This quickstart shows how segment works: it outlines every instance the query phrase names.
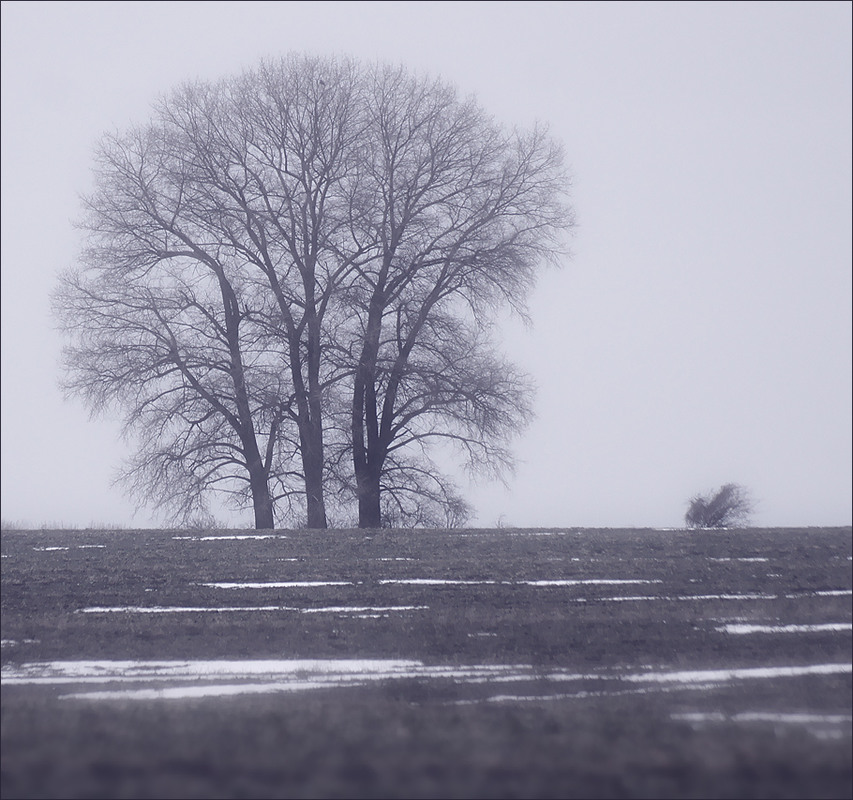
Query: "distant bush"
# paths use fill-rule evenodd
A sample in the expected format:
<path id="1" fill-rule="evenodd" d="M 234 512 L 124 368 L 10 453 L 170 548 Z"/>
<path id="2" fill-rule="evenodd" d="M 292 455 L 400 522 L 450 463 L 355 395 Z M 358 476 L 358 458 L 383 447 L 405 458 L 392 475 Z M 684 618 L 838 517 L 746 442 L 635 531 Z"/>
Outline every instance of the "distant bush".
<path id="1" fill-rule="evenodd" d="M 690 499 L 689 506 L 684 519 L 689 528 L 715 528 L 738 527 L 746 526 L 749 522 L 753 509 L 753 503 L 746 489 L 736 483 L 729 483 L 721 487 L 715 494 L 704 495 L 697 495 Z"/>

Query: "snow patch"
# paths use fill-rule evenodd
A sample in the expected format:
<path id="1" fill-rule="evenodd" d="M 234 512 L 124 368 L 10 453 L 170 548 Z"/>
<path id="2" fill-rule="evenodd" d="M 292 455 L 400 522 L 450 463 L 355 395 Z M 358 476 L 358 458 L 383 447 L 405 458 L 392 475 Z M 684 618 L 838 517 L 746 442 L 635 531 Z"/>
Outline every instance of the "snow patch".
<path id="1" fill-rule="evenodd" d="M 723 683 L 737 680 L 766 679 L 812 675 L 844 674 L 853 672 L 853 665 L 837 663 L 796 667 L 774 667 L 685 671 L 648 673 L 622 676 L 624 680 L 635 682 L 656 682 L 665 683 L 669 682 L 686 683 Z"/>
<path id="2" fill-rule="evenodd" d="M 281 534 L 241 534 L 239 535 L 224 535 L 202 536 L 173 536 L 172 540 L 197 541 L 215 541 L 238 540 L 284 539 L 289 537 Z"/>
<path id="3" fill-rule="evenodd" d="M 384 585 L 389 585 L 393 584 L 398 585 L 493 585 L 499 583 L 494 580 L 456 580 L 434 579 L 414 578 L 416 579 L 383 579 L 379 580 L 379 584 Z"/>
<path id="4" fill-rule="evenodd" d="M 368 614 L 401 611 L 428 610 L 429 606 L 411 606 L 390 606 L 374 607 L 338 606 L 319 608 L 306 608 L 300 609 L 301 613 L 341 613 Z"/>
<path id="5" fill-rule="evenodd" d="M 782 713 L 778 712 L 742 712 L 729 715 L 719 712 L 689 712 L 687 713 L 673 713 L 670 718 L 693 722 L 721 722 L 729 720 L 750 722 L 755 721 L 763 721 L 779 723 L 802 724 L 818 723 L 839 724 L 853 721 L 853 716 L 845 714 Z"/>
<path id="6" fill-rule="evenodd" d="M 158 689 L 154 688 L 142 689 L 87 692 L 72 693 L 61 695 L 59 699 L 114 700 L 170 700 L 233 696 L 237 695 L 303 691 L 334 687 L 339 684 L 332 681 L 291 681 L 293 682 L 253 684 L 248 683 L 195 686 L 181 686 Z M 358 685 L 358 681 L 349 685 Z"/>
<path id="7" fill-rule="evenodd" d="M 214 588 L 237 589 L 291 588 L 307 588 L 337 586 L 350 586 L 355 584 L 350 581 L 277 581 L 275 582 L 206 582 L 198 585 Z"/>
<path id="8" fill-rule="evenodd" d="M 138 606 L 123 606 L 119 607 L 90 607 L 78 609 L 76 613 L 94 614 L 128 613 L 145 614 L 190 613 L 216 613 L 239 612 L 288 611 L 300 611 L 298 608 L 283 606 L 257 606 L 235 607 L 179 607 L 157 606 L 146 607 Z"/>
<path id="9" fill-rule="evenodd" d="M 744 562 L 767 562 L 770 560 L 765 557 L 710 557 L 709 560 L 717 562 L 729 562 L 733 561 Z"/>
<path id="10" fill-rule="evenodd" d="M 391 584 L 402 585 L 422 585 L 426 586 L 435 585 L 506 585 L 542 587 L 560 587 L 584 585 L 615 585 L 638 584 L 661 584 L 662 580 L 628 579 L 565 579 L 508 581 L 486 580 L 431 579 L 427 578 L 411 578 L 409 579 L 380 579 L 379 583 L 385 585 Z"/>
<path id="11" fill-rule="evenodd" d="M 380 607 L 360 606 L 338 606 L 315 608 L 269 605 L 267 606 L 215 607 L 139 606 L 105 607 L 91 607 L 78 609 L 78 613 L 97 614 L 124 613 L 150 614 L 187 613 L 219 613 L 274 612 L 321 613 L 356 614 L 397 612 L 428 609 L 428 606 L 384 606 Z"/>
<path id="12" fill-rule="evenodd" d="M 472 684 L 540 684 L 597 681 L 603 684 L 602 692 L 581 691 L 561 697 L 574 698 L 596 695 L 672 690 L 676 688 L 702 689 L 733 681 L 851 673 L 851 664 L 823 664 L 803 666 L 626 673 L 616 670 L 587 674 L 558 669 L 545 673 L 530 665 L 473 665 L 465 667 L 425 666 L 421 661 L 374 659 L 317 660 L 268 660 L 155 661 L 62 661 L 3 666 L 0 683 L 8 685 L 138 684 L 127 688 L 93 692 L 79 691 L 61 697 L 96 700 L 113 699 L 171 699 L 301 691 L 313 689 L 363 685 L 369 682 L 397 679 L 444 680 Z M 496 699 L 547 699 L 550 695 L 501 694 Z M 649 685 L 630 689 L 624 688 L 626 683 Z M 149 685 L 170 682 L 165 688 Z"/>
<path id="13" fill-rule="evenodd" d="M 640 584 L 660 584 L 663 580 L 625 579 L 562 579 L 558 580 L 515 581 L 516 585 L 526 585 L 539 587 L 558 586 L 593 585 L 617 585 Z"/>
<path id="14" fill-rule="evenodd" d="M 824 623 L 822 624 L 799 624 L 777 625 L 742 624 L 728 624 L 715 628 L 716 631 L 737 635 L 760 633 L 795 633 L 853 631 L 853 623 Z"/>
<path id="15" fill-rule="evenodd" d="M 685 601 L 708 600 L 744 600 L 777 599 L 778 595 L 752 593 L 744 594 L 687 595 L 670 596 L 666 595 L 638 596 L 615 596 L 592 598 L 570 598 L 568 602 L 629 602 L 652 601 Z"/>

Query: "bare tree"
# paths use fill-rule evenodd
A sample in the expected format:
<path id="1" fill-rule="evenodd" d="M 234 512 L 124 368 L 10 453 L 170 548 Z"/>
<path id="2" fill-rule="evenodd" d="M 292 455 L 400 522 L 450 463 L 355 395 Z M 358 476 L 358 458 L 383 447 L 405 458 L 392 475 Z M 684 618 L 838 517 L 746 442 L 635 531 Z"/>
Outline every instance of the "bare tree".
<path id="1" fill-rule="evenodd" d="M 428 443 L 437 439 L 452 440 L 465 450 L 473 467 L 499 468 L 511 464 L 506 442 L 528 420 L 530 391 L 525 376 L 495 356 L 487 335 L 494 311 L 503 304 L 522 312 L 538 266 L 558 253 L 557 236 L 573 223 L 564 199 L 567 186 L 560 149 L 540 129 L 522 133 L 500 129 L 472 100 L 460 100 L 453 89 L 441 83 L 410 77 L 403 69 L 376 68 L 365 104 L 369 118 L 368 139 L 370 144 L 352 213 L 354 234 L 361 257 L 356 276 L 344 296 L 352 306 L 354 339 L 345 352 L 354 362 L 351 434 L 360 527 L 376 527 L 383 523 L 383 507 L 394 506 L 403 519 L 423 514 L 419 503 L 408 513 L 403 498 L 421 497 L 433 505 L 461 507 L 429 458 Z M 383 490 L 394 499 L 383 504 Z"/>
<path id="2" fill-rule="evenodd" d="M 688 510 L 685 515 L 685 523 L 692 528 L 716 528 L 741 527 L 748 524 L 753 510 L 753 503 L 746 489 L 736 483 L 730 483 L 723 486 L 718 490 L 705 496 L 697 495 L 690 499 Z"/>
<path id="3" fill-rule="evenodd" d="M 275 399 L 275 430 L 270 433 L 298 443 L 294 451 L 301 468 L 308 527 L 327 527 L 324 493 L 324 393 L 335 378 L 325 373 L 323 319 L 340 279 L 356 255 L 338 233 L 351 188 L 346 182 L 353 165 L 350 151 L 360 141 L 358 120 L 354 120 L 354 67 L 348 63 L 294 57 L 216 84 L 190 84 L 160 101 L 151 124 L 124 137 L 107 137 L 99 180 L 101 188 L 88 203 L 93 220 L 88 231 L 100 240 L 101 270 L 113 269 L 110 258 L 144 272 L 153 263 L 177 276 L 196 267 L 214 274 L 227 291 L 232 280 L 240 280 L 242 306 L 234 305 L 234 325 L 247 323 L 269 334 L 262 339 L 272 354 L 276 352 L 289 389 Z M 165 480 L 155 470 L 135 470 L 140 482 Z M 81 352 L 69 365 L 79 368 L 87 357 Z M 193 474 L 207 474 L 203 458 Z M 114 195 L 123 198 L 123 207 L 115 208 Z M 252 412 L 246 407 L 245 425 L 252 421 Z M 126 274 L 130 282 L 141 278 L 131 271 Z"/>
<path id="4" fill-rule="evenodd" d="M 125 430 L 139 438 L 139 449 L 123 476 L 133 495 L 170 512 L 170 518 L 183 523 L 204 514 L 211 490 L 232 494 L 238 507 L 251 503 L 256 528 L 273 528 L 275 500 L 293 495 L 292 476 L 288 471 L 281 398 L 287 394 L 276 352 L 268 347 L 268 335 L 250 320 L 241 299 L 244 290 L 220 259 L 202 257 L 162 231 L 131 223 L 150 188 L 145 171 L 133 169 L 145 137 L 134 136 L 123 142 L 111 140 L 101 149 L 101 188 L 88 202 L 89 212 L 84 226 L 90 235 L 82 269 L 65 273 L 53 301 L 61 325 L 73 340 L 64 355 L 68 372 L 65 387 L 69 394 L 81 395 L 96 413 L 116 403 L 124 410 Z"/>
<path id="5" fill-rule="evenodd" d="M 186 86 L 159 105 L 159 123 L 172 139 L 176 168 L 194 190 L 193 200 L 182 209 L 206 237 L 229 247 L 246 272 L 263 284 L 274 300 L 275 312 L 267 317 L 270 329 L 283 339 L 292 391 L 287 411 L 297 430 L 305 491 L 308 528 L 324 528 L 327 524 L 324 482 L 325 462 L 324 397 L 337 377 L 328 373 L 324 352 L 324 319 L 340 284 L 360 253 L 348 233 L 348 209 L 356 167 L 355 151 L 363 146 L 358 93 L 357 67 L 351 62 L 292 56 L 213 86 Z"/>
<path id="6" fill-rule="evenodd" d="M 558 254 L 558 235 L 571 225 L 560 149 L 540 129 L 522 133 L 501 129 L 471 100 L 459 100 L 453 88 L 381 66 L 365 67 L 350 61 L 293 56 L 217 83 L 186 85 L 159 101 L 150 125 L 103 140 L 96 191 L 87 201 L 88 248 L 81 273 L 68 273 L 57 296 L 58 314 L 75 343 L 68 352 L 69 386 L 97 409 L 116 402 L 142 445 L 126 476 L 140 495 L 153 495 L 187 517 L 210 489 L 245 481 L 259 527 L 273 525 L 277 499 L 293 508 L 295 480 L 300 482 L 308 527 L 326 527 L 329 490 L 339 506 L 357 496 L 360 525 L 461 523 L 467 506 L 435 465 L 433 442 L 449 442 L 462 449 L 470 465 L 499 472 L 511 464 L 508 442 L 531 416 L 528 378 L 496 354 L 489 333 L 494 311 L 505 304 L 522 313 L 539 264 Z"/>

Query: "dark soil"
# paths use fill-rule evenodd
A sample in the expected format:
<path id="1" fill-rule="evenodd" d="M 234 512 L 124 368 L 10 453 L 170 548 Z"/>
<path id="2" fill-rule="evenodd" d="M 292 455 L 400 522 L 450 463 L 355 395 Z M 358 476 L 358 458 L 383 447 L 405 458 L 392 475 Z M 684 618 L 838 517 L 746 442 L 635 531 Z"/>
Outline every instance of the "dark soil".
<path id="1" fill-rule="evenodd" d="M 701 532 L 634 530 L 515 531 L 281 531 L 283 538 L 207 541 L 188 531 L 7 531 L 2 541 L 2 661 L 5 667 L 52 660 L 109 659 L 405 658 L 438 665 L 519 664 L 582 671 L 714 669 L 851 663 L 850 630 L 733 636 L 717 630 L 726 620 L 771 625 L 851 622 L 851 532 L 849 528 Z M 554 686 L 531 691 L 533 699 L 493 702 L 507 687 L 412 680 L 285 694 L 170 701 L 91 701 L 60 699 L 68 686 L 3 685 L 2 707 L 2 796 L 6 798 L 185 797 L 851 797 L 851 723 L 825 729 L 735 718 L 744 712 L 850 715 L 853 691 L 848 673 L 718 683 L 702 689 L 678 684 L 650 693 L 594 692 L 554 700 Z M 155 614 L 80 614 L 82 608 L 129 606 L 264 606 L 308 607 L 409 605 L 429 608 L 367 619 L 344 613 L 254 612 Z M 350 581 L 352 585 L 303 588 L 223 589 L 202 586 L 206 581 Z M 652 580 L 648 583 L 530 586 L 524 580 Z M 380 583 L 414 577 L 496 583 L 431 586 Z M 678 714 L 717 713 L 709 722 L 686 722 Z M 618 602 L 614 597 L 660 598 Z"/>

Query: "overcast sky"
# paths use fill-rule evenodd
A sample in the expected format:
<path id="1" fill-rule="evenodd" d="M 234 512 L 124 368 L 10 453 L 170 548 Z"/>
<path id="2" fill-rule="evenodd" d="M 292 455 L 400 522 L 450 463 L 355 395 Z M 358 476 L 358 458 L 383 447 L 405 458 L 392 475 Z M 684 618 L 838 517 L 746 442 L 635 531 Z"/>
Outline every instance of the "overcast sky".
<path id="1" fill-rule="evenodd" d="M 379 59 L 444 77 L 505 123 L 527 126 L 541 119 L 564 144 L 574 180 L 573 200 L 578 222 L 571 259 L 543 276 L 531 300 L 533 328 L 506 326 L 506 350 L 537 379 L 536 421 L 516 446 L 520 466 L 508 486 L 476 485 L 469 490 L 481 526 L 680 526 L 689 496 L 734 481 L 749 488 L 757 502 L 754 524 L 770 526 L 839 525 L 851 523 L 851 3 L 221 2 L 2 2 L 2 517 L 6 520 L 85 526 L 91 523 L 153 526 L 158 519 L 149 509 L 137 512 L 110 480 L 128 450 L 116 421 L 92 420 L 79 402 L 63 401 L 57 382 L 61 342 L 50 316 L 49 297 L 59 271 L 73 264 L 81 241 L 71 222 L 80 214 L 78 196 L 90 187 L 93 146 L 102 133 L 147 120 L 152 101 L 188 78 L 217 79 L 290 51 Z"/>

